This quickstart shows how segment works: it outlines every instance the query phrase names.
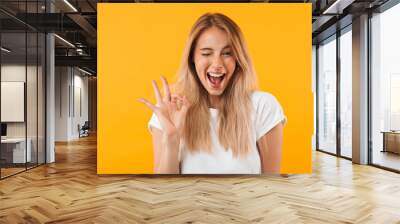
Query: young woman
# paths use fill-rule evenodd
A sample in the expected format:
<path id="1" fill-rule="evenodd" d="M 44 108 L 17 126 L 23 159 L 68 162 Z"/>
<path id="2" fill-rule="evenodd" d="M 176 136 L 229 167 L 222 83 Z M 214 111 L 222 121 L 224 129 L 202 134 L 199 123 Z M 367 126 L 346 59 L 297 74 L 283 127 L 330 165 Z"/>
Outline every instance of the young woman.
<path id="1" fill-rule="evenodd" d="M 152 82 L 157 102 L 156 106 L 142 97 L 141 101 L 154 112 L 149 124 L 152 135 L 154 151 L 154 172 L 160 174 L 245 174 L 280 173 L 281 154 L 283 135 L 283 126 L 285 119 L 282 109 L 275 97 L 265 92 L 257 91 L 256 82 L 256 75 L 241 31 L 237 24 L 225 15 L 217 13 L 207 13 L 197 20 L 191 30 L 184 54 L 174 93 L 171 92 L 166 79 L 162 76 L 163 94 L 161 94 L 156 82 Z"/>

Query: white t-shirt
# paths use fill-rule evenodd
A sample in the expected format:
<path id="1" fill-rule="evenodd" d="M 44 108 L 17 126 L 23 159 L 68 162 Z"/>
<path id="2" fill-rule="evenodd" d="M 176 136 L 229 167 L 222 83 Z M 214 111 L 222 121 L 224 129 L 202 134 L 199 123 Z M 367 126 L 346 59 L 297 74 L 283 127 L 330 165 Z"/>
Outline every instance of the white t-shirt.
<path id="1" fill-rule="evenodd" d="M 261 165 L 260 156 L 255 142 L 263 136 L 280 122 L 285 122 L 286 118 L 280 105 L 274 96 L 266 92 L 257 91 L 253 93 L 251 98 L 253 106 L 251 117 L 253 124 L 253 136 L 251 149 L 245 158 L 234 157 L 231 150 L 225 150 L 223 146 L 219 143 L 217 130 L 218 110 L 216 109 L 210 108 L 211 120 L 210 118 L 211 123 L 212 153 L 201 150 L 193 152 L 186 150 L 184 145 L 180 147 L 181 169 L 182 174 L 261 174 Z M 156 115 L 154 114 L 149 122 L 149 126 L 162 129 L 161 125 Z"/>

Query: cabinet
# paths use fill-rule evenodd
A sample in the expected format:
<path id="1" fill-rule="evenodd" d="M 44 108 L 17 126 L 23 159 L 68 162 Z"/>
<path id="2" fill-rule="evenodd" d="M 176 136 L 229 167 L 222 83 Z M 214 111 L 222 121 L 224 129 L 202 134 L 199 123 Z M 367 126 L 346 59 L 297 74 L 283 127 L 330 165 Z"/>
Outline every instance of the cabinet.
<path id="1" fill-rule="evenodd" d="M 382 132 L 383 134 L 383 152 L 390 152 L 400 154 L 400 131 L 390 131 L 388 132 Z"/>

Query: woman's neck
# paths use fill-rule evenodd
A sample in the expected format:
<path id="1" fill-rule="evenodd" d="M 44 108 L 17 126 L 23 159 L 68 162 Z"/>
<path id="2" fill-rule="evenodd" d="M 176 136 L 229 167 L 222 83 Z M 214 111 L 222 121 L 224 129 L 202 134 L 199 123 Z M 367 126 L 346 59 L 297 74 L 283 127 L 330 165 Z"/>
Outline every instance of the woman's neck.
<path id="1" fill-rule="evenodd" d="M 220 104 L 220 96 L 216 96 L 210 95 L 209 100 L 209 107 L 216 109 L 218 109 Z"/>

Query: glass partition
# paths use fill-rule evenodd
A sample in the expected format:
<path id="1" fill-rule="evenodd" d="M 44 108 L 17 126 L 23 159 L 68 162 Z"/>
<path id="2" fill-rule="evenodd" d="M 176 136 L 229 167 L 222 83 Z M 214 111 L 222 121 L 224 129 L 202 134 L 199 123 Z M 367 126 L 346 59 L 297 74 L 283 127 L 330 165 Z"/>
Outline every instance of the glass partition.
<path id="1" fill-rule="evenodd" d="M 25 23 L 13 17 L 13 14 L 6 14 L 0 11 L 0 40 L 1 52 L 0 63 L 1 71 L 0 75 L 1 87 L 0 85 L 1 101 L 0 110 L 1 132 L 0 157 L 0 177 L 1 179 L 39 165 L 45 163 L 45 69 L 45 61 L 46 57 L 45 46 L 46 42 L 45 38 L 45 34 Z M 43 5 L 46 1 L 1 1 L 0 6 L 9 9 L 14 9 L 17 16 L 25 15 L 22 13 L 44 13 Z"/>
<path id="2" fill-rule="evenodd" d="M 26 32 L 16 32 L 4 33 L 1 34 L 1 83 L 1 120 L 3 132 L 1 142 L 1 172 L 2 178 L 26 170 L 26 162 L 30 162 L 31 152 L 29 149 L 30 141 L 27 145 L 26 135 L 27 131 L 26 118 L 26 84 L 27 70 L 26 61 L 27 57 L 26 50 Z"/>

